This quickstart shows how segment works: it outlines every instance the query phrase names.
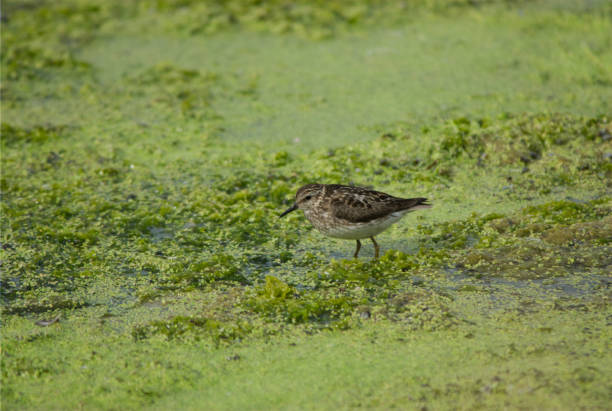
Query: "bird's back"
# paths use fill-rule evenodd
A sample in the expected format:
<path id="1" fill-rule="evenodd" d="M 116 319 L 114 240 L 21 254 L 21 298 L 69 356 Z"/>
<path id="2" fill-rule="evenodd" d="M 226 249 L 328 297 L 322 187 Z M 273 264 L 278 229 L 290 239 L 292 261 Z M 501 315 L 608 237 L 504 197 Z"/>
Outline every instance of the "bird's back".
<path id="1" fill-rule="evenodd" d="M 355 223 L 365 223 L 388 216 L 393 213 L 403 211 L 413 211 L 418 209 L 432 207 L 426 203 L 427 198 L 400 198 L 381 192 L 360 187 L 340 185 L 327 185 L 325 188 L 325 197 L 323 201 L 333 216 L 340 219 Z"/>

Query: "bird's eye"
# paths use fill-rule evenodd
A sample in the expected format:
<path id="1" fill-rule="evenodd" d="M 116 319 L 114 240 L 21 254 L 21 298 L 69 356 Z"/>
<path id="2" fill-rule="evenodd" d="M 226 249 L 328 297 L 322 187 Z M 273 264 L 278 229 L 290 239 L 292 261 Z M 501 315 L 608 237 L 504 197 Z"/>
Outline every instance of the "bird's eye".
<path id="1" fill-rule="evenodd" d="M 311 199 L 312 197 L 312 195 L 307 195 L 304 199 L 305 201 L 306 199 L 306 201 Z"/>

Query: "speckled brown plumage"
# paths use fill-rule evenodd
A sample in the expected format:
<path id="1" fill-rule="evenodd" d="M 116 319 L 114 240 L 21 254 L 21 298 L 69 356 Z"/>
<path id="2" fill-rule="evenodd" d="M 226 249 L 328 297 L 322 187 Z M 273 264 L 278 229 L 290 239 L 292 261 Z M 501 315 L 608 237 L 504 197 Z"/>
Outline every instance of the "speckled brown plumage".
<path id="1" fill-rule="evenodd" d="M 385 193 L 360 187 L 332 184 L 309 184 L 300 188 L 297 192 L 294 205 L 283 213 L 281 217 L 297 209 L 302 209 L 307 219 L 322 233 L 331 237 L 357 240 L 357 247 L 354 256 L 358 256 L 361 244 L 359 240 L 363 238 L 370 238 L 375 246 L 375 259 L 379 254 L 379 248 L 373 237 L 400 220 L 402 216 L 409 212 L 431 207 L 426 198 L 412 198 L 408 199 L 395 197 Z"/>

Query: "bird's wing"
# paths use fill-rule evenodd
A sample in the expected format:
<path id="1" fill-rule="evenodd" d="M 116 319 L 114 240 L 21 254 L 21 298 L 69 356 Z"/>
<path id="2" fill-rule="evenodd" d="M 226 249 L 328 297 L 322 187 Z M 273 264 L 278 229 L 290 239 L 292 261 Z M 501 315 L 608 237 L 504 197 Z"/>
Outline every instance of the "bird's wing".
<path id="1" fill-rule="evenodd" d="M 425 208 L 430 206 L 425 203 L 427 199 L 421 198 L 405 199 L 394 197 L 385 193 L 374 191 L 355 188 L 351 187 L 346 189 L 341 195 L 335 197 L 330 200 L 330 206 L 333 215 L 337 218 L 356 223 L 363 222 L 368 222 L 385 216 L 397 211 L 407 210 L 413 208 Z"/>
<path id="2" fill-rule="evenodd" d="M 332 214 L 337 218 L 355 223 L 362 222 L 368 222 L 383 217 L 393 211 L 390 208 L 381 206 L 381 204 L 374 204 L 366 199 L 353 201 L 348 203 L 337 199 L 331 200 L 331 206 Z"/>

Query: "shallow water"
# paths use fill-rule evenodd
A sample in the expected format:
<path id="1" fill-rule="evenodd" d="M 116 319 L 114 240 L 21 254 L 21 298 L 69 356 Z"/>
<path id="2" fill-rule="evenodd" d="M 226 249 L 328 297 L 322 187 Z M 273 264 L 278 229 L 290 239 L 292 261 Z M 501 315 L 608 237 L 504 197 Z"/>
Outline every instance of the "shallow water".
<path id="1" fill-rule="evenodd" d="M 3 357 L 3 404 L 10 409 L 130 408 L 177 406 L 184 408 L 405 408 L 408 402 L 418 408 L 606 408 L 611 390 L 609 341 L 612 190 L 610 11 L 606 2 L 551 2 L 475 4 L 429 2 L 412 12 L 340 7 L 335 2 L 309 7 L 282 16 L 239 2 L 230 2 L 245 13 L 263 13 L 262 20 L 223 20 L 225 8 L 210 18 L 198 3 L 183 9 L 173 2 L 97 5 L 74 0 L 69 6 L 23 2 L 9 8 L 3 44 L 1 278 Z M 384 255 L 374 263 L 372 245 L 364 243 L 359 261 L 351 260 L 355 241 L 332 240 L 314 231 L 299 212 L 278 220 L 299 186 L 310 181 L 367 185 L 401 197 L 427 196 L 435 207 L 409 215 L 377 238 Z M 59 316 L 59 321 L 43 328 L 35 323 Z M 342 19 L 344 15 L 366 16 L 356 24 Z M 203 33 L 198 17 L 215 33 Z"/>

